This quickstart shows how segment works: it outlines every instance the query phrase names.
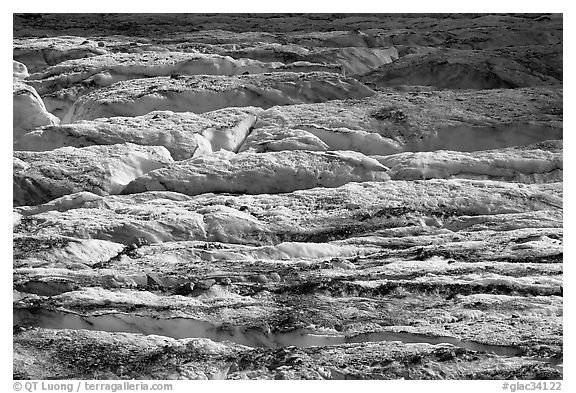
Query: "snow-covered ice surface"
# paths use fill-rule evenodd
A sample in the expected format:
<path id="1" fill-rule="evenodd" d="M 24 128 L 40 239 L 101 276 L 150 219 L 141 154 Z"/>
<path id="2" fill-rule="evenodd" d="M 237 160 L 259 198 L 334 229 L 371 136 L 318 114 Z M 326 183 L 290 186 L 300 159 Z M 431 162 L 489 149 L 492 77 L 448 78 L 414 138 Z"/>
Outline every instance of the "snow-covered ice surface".
<path id="1" fill-rule="evenodd" d="M 13 65 L 13 373 L 15 379 L 563 379 L 563 157 L 562 16 L 553 14 L 402 15 L 360 14 L 14 14 Z"/>
<path id="2" fill-rule="evenodd" d="M 60 35 L 59 36 L 42 38 L 32 37 L 28 37 L 14 38 L 13 56 L 15 60 L 27 65 L 29 71 L 33 73 L 37 71 L 42 70 L 51 65 L 57 64 L 63 61 L 101 55 L 107 53 L 106 49 L 98 46 L 98 42 L 94 40 L 87 40 L 85 37 Z"/>
<path id="3" fill-rule="evenodd" d="M 59 119 L 47 111 L 45 106 L 41 98 L 33 87 L 27 85 L 15 77 L 13 80 L 13 138 L 16 140 L 22 135 L 38 127 L 46 125 L 53 125 L 59 123 Z"/>
<path id="4" fill-rule="evenodd" d="M 47 68 L 30 76 L 30 83 L 43 93 L 52 93 L 80 82 L 86 82 L 89 78 L 93 78 L 96 85 L 100 87 L 106 86 L 122 80 L 160 76 L 181 75 L 240 75 L 245 73 L 252 74 L 271 72 L 278 70 L 287 71 L 291 68 L 280 62 L 266 63 L 247 58 L 235 59 L 230 57 L 213 54 L 174 52 L 157 52 L 152 51 L 135 53 L 113 53 L 85 58 L 65 61 Z M 321 64 L 308 63 L 310 67 L 299 72 L 323 71 Z M 305 63 L 301 62 L 299 67 L 303 68 Z"/>
<path id="5" fill-rule="evenodd" d="M 25 79 L 30 76 L 29 75 L 26 65 L 15 60 L 13 60 L 13 78 L 16 79 Z"/>
<path id="6" fill-rule="evenodd" d="M 320 152 L 295 150 L 291 151 L 271 152 L 266 154 L 221 152 L 183 161 L 160 170 L 152 171 L 134 180 L 124 188 L 124 193 L 132 193 L 150 191 L 173 191 L 189 195 L 196 195 L 210 192 L 227 193 L 267 194 L 289 192 L 301 189 L 320 187 L 337 187 L 350 182 L 385 181 L 390 177 L 384 172 L 388 169 L 375 160 L 353 151 Z"/>
<path id="7" fill-rule="evenodd" d="M 163 146 L 144 147 L 131 144 L 118 144 L 110 146 L 93 146 L 82 148 L 66 147 L 46 152 L 15 152 L 13 168 L 14 185 L 13 189 L 15 206 L 22 205 L 39 204 L 64 195 L 80 191 L 88 191 L 101 195 L 120 193 L 128 183 L 140 175 L 163 166 L 173 161 L 169 153 Z"/>
<path id="8" fill-rule="evenodd" d="M 80 97 L 64 117 L 62 121 L 91 120 L 99 117 L 122 116 L 137 116 L 156 110 L 168 110 L 199 113 L 229 107 L 255 106 L 265 108 L 278 105 L 319 102 L 335 99 L 361 98 L 375 94 L 372 90 L 354 79 L 334 73 L 318 72 L 304 73 L 279 72 L 275 73 L 234 76 L 208 75 L 144 78 L 118 82 Z"/>
<path id="9" fill-rule="evenodd" d="M 483 179 L 501 179 L 513 181 L 532 182 L 555 182 L 562 181 L 563 173 L 563 155 L 561 148 L 556 151 L 548 151 L 537 148 L 529 149 L 516 149 L 512 148 L 486 151 L 479 151 L 471 153 L 440 150 L 432 152 L 403 153 L 386 156 L 374 157 L 380 162 L 390 168 L 389 174 L 392 179 L 401 180 L 461 177 Z"/>
<path id="10" fill-rule="evenodd" d="M 110 145 L 128 142 L 141 145 L 166 147 L 171 154 L 174 160 L 181 160 L 222 150 L 237 151 L 250 133 L 250 130 L 262 109 L 250 107 L 227 108 L 198 115 L 188 112 L 154 111 L 138 117 L 122 117 L 100 118 L 90 121 L 80 121 L 73 123 L 37 128 L 14 141 L 15 150 L 32 151 L 47 151 L 67 146 L 82 147 L 97 145 Z"/>
<path id="11" fill-rule="evenodd" d="M 338 65 L 346 72 L 350 74 L 363 74 L 376 69 L 382 65 L 391 63 L 399 58 L 397 49 L 393 46 L 386 48 L 380 48 L 358 47 L 353 46 L 347 47 L 333 47 L 315 48 L 307 49 L 300 46 L 275 44 L 261 44 L 253 47 L 231 49 L 223 48 L 221 53 L 236 58 L 248 57 L 265 61 L 284 62 L 288 60 L 292 60 L 291 64 L 296 64 L 302 61 L 317 63 L 325 63 Z"/>
<path id="12" fill-rule="evenodd" d="M 166 52 L 147 51 L 135 53 L 113 53 L 79 59 L 64 61 L 39 72 L 32 74 L 27 81 L 43 95 L 49 110 L 63 117 L 69 109 L 79 97 L 97 89 L 108 86 L 120 81 L 160 76 L 167 76 L 176 77 L 188 75 L 224 75 L 228 76 L 274 72 L 311 72 L 316 71 L 341 72 L 342 67 L 337 65 L 302 62 L 286 64 L 280 62 L 264 63 L 256 60 L 243 58 L 239 59 L 213 54 L 174 52 Z M 374 64 L 384 64 L 382 61 Z M 385 55 L 380 54 L 376 59 Z"/>

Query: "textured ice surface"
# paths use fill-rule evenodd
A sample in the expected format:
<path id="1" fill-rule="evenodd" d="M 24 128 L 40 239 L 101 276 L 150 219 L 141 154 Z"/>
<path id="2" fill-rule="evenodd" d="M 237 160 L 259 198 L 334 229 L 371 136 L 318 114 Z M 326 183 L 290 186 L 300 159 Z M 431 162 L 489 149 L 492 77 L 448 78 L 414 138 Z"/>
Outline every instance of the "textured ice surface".
<path id="1" fill-rule="evenodd" d="M 563 22 L 561 14 L 14 14 L 14 199 L 13 220 L 13 376 L 17 379 L 489 379 L 562 379 L 563 343 Z"/>
<path id="2" fill-rule="evenodd" d="M 502 149 L 504 150 L 479 151 L 471 153 L 441 150 L 433 152 L 404 153 L 376 158 L 379 162 L 390 168 L 389 174 L 392 179 L 401 180 L 461 177 L 472 178 L 504 179 L 510 181 L 535 182 L 556 182 L 562 180 L 563 168 L 563 157 L 562 150 L 553 152 L 536 149 Z"/>
<path id="3" fill-rule="evenodd" d="M 189 195 L 196 195 L 210 192 L 245 193 L 250 194 L 279 193 L 318 187 L 337 187 L 349 182 L 378 181 L 388 181 L 387 169 L 375 160 L 356 152 L 348 151 L 320 152 L 306 151 L 282 151 L 265 153 L 241 153 L 236 155 L 227 151 L 191 159 L 174 164 L 162 170 L 154 171 L 134 180 L 124 189 L 123 193 L 132 193 L 150 191 L 174 191 Z"/>
<path id="4" fill-rule="evenodd" d="M 14 165 L 13 169 L 14 183 L 13 188 L 15 205 L 26 205 L 39 204 L 69 194 L 81 191 L 88 191 L 100 195 L 114 194 L 118 193 L 132 180 L 142 174 L 172 162 L 169 152 L 162 146 L 146 147 L 130 144 L 120 144 L 108 146 L 93 146 L 82 148 L 66 147 L 46 152 L 14 152 Z"/>
<path id="5" fill-rule="evenodd" d="M 101 118 L 90 121 L 83 121 L 42 128 L 23 135 L 14 145 L 15 150 L 45 151 L 67 146 L 82 147 L 97 145 L 108 145 L 128 142 L 141 145 L 166 147 L 176 161 L 221 150 L 237 151 L 248 135 L 261 109 L 257 108 L 244 107 L 242 108 L 227 108 L 198 115 L 188 112 L 176 113 L 168 111 L 155 111 L 138 117 L 123 117 Z"/>
<path id="6" fill-rule="evenodd" d="M 13 87 L 13 136 L 15 140 L 27 132 L 41 126 L 58 124 L 60 120 L 47 111 L 42 100 L 38 94 L 33 88 L 14 78 Z"/>
<path id="7" fill-rule="evenodd" d="M 327 101 L 333 99 L 359 98 L 373 95 L 374 92 L 354 79 L 344 77 L 338 74 L 321 72 L 301 73 L 279 72 L 278 73 L 249 75 L 231 77 L 225 76 L 186 76 L 178 78 L 163 77 L 139 79 L 119 82 L 79 98 L 63 121 L 67 122 L 84 119 L 88 120 L 100 117 L 121 116 L 137 116 L 156 110 L 169 110 L 177 112 L 187 111 L 201 113 L 226 107 L 256 106 L 266 108 L 276 105 L 280 105 Z"/>

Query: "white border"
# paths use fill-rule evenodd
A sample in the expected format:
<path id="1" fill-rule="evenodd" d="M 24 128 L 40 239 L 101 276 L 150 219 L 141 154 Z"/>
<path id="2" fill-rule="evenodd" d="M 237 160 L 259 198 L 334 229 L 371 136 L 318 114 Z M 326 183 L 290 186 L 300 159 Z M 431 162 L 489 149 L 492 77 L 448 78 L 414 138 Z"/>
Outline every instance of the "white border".
<path id="1" fill-rule="evenodd" d="M 573 89 L 574 85 L 572 43 L 575 18 L 567 1 L 532 2 L 485 0 L 479 2 L 453 1 L 436 1 L 432 2 L 416 1 L 337 1 L 290 0 L 280 4 L 274 1 L 222 0 L 216 2 L 178 1 L 174 2 L 160 1 L 155 2 L 100 0 L 89 2 L 79 1 L 40 1 L 35 0 L 5 5 L 6 10 L 0 14 L 3 32 L 4 53 L 6 57 L 12 54 L 12 14 L 18 12 L 128 12 L 165 13 L 238 12 L 243 13 L 258 12 L 360 12 L 371 13 L 506 12 L 547 12 L 564 13 L 564 39 L 568 44 L 564 53 L 565 116 L 564 123 L 565 178 L 564 215 L 565 237 L 564 316 L 564 380 L 562 384 L 562 392 L 576 391 L 572 371 L 574 363 L 574 340 L 570 332 L 574 331 L 574 268 L 576 254 L 572 245 L 576 245 L 574 234 L 575 210 L 571 203 L 576 197 L 571 179 L 574 167 Z M 233 390 L 242 392 L 269 391 L 285 391 L 297 389 L 354 389 L 365 387 L 380 392 L 385 390 L 415 392 L 435 391 L 450 392 L 502 392 L 500 381 L 327 381 L 321 384 L 310 381 L 169 381 L 174 382 L 175 392 L 193 392 L 199 389 Z M 5 58 L 2 63 L 5 76 L 2 80 L 4 132 L 8 136 L 8 142 L 2 144 L 1 165 L 1 183 L 6 185 L 0 194 L 2 210 L 1 231 L 3 263 L 1 272 L 2 310 L 6 316 L 11 315 L 12 283 L 12 221 L 11 162 L 12 150 L 10 98 L 11 81 L 8 77 L 10 59 Z M 5 345 L 2 358 L 2 378 L 1 391 L 12 391 L 12 335 L 11 324 L 2 323 L 2 341 Z"/>

